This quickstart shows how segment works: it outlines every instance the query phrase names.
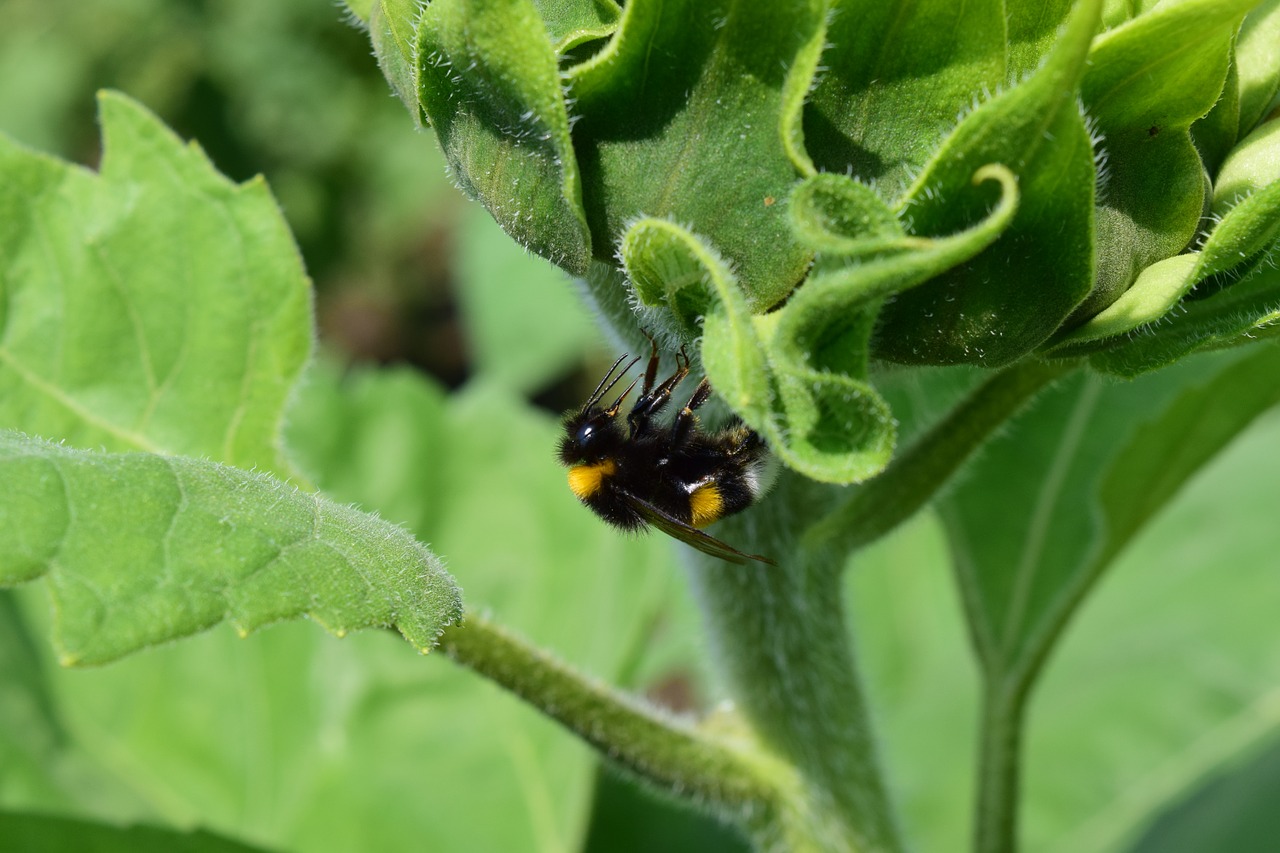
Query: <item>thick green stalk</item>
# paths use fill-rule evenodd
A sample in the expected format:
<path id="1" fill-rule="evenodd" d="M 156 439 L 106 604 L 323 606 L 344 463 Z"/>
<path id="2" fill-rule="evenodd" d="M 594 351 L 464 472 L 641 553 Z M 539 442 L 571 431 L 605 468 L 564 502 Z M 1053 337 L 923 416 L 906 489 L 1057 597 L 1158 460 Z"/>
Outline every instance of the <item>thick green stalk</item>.
<path id="1" fill-rule="evenodd" d="M 739 824 L 754 834 L 776 834 L 779 823 L 795 823 L 784 815 L 795 808 L 797 785 L 792 770 L 746 742 L 734 742 L 709 736 L 630 696 L 589 678 L 472 612 L 462 624 L 445 629 L 439 645 L 455 661 L 496 682 L 565 726 L 619 766 L 685 800 Z"/>
<path id="2" fill-rule="evenodd" d="M 902 847 L 881 774 L 842 605 L 841 585 L 842 561 L 830 550 L 816 551 L 797 547 L 795 531 L 802 530 L 813 501 L 823 498 L 823 490 L 799 476 L 786 474 L 758 512 L 726 521 L 720 529 L 736 545 L 777 558 L 778 565 L 734 566 L 708 558 L 700 559 L 692 571 L 695 587 L 720 669 L 733 699 L 764 745 L 800 771 L 808 800 L 812 851 L 895 851 Z"/>
<path id="3" fill-rule="evenodd" d="M 849 551 L 868 545 L 909 518 L 926 505 L 986 440 L 1050 383 L 1076 368 L 1075 361 L 1046 362 L 1030 359 L 1007 367 L 981 384 L 951 412 L 897 456 L 882 474 L 855 489 L 842 504 L 811 528 L 804 541 L 809 548 L 821 545 Z"/>
<path id="4" fill-rule="evenodd" d="M 1018 813 L 1022 738 L 1024 720 L 1025 692 L 1019 688 L 996 683 L 989 684 L 984 692 L 980 733 L 974 851 L 978 853 L 1014 853 L 1017 849 L 1017 817 Z"/>

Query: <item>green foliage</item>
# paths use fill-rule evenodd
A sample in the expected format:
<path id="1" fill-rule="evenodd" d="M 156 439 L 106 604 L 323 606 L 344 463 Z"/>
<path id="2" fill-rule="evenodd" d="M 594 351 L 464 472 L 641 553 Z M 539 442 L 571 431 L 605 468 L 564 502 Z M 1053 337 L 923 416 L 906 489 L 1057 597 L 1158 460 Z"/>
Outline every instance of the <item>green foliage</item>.
<path id="1" fill-rule="evenodd" d="M 185 146 L 153 117 L 118 95 L 101 97 L 104 146 L 101 173 L 94 174 L 0 139 L 0 253 L 8 264 L 0 323 L 6 331 L 0 350 L 0 423 L 29 433 L 62 438 L 82 446 L 209 456 L 235 465 L 287 472 L 278 439 L 285 401 L 310 352 L 310 292 L 292 241 L 263 181 L 234 185 L 216 172 L 198 148 Z"/>
<path id="2" fill-rule="evenodd" d="M 259 474 L 190 458 L 77 451 L 7 432 L 0 433 L 0 469 L 7 487 L 0 504 L 5 560 L 0 569 L 0 584 L 9 586 L 47 575 L 52 603 L 61 615 L 57 638 L 63 664 L 107 662 L 150 645 L 204 630 L 227 617 L 243 635 L 266 623 L 307 615 L 340 635 L 362 627 L 394 625 L 422 652 L 430 649 L 443 627 L 461 619 L 460 594 L 438 560 L 405 532 L 389 524 Z"/>
<path id="3" fill-rule="evenodd" d="M 865 372 L 871 356 L 909 364 L 1008 365 L 1047 345 L 1059 357 L 1105 350 L 1091 361 L 1097 369 L 1133 376 L 1203 347 L 1225 345 L 1248 329 L 1239 323 L 1201 322 L 1202 332 L 1172 330 L 1156 346 L 1128 334 L 1176 315 L 1195 285 L 1219 273 L 1241 274 L 1240 243 L 1255 257 L 1274 246 L 1277 213 L 1261 199 L 1202 234 L 1198 252 L 1185 252 L 1197 235 L 1211 180 L 1277 78 L 1260 43 L 1275 10 L 1259 9 L 1238 58 L 1235 35 L 1254 0 L 1197 0 L 1138 9 L 1087 2 L 1045 8 L 928 4 L 880 12 L 824 3 L 629 3 L 616 20 L 613 4 L 516 2 L 477 10 L 461 0 L 425 7 L 422 43 L 379 50 L 385 61 L 413 62 L 420 98 L 462 180 L 517 240 L 579 275 L 586 270 L 576 239 L 556 230 L 578 221 L 589 231 L 593 297 L 622 336 L 638 341 L 635 318 L 623 307 L 629 287 L 644 326 L 685 344 L 704 337 L 712 381 L 731 386 L 718 346 L 769 364 L 769 379 L 725 394 L 735 412 L 782 447 L 782 461 L 800 473 L 834 482 L 856 482 L 881 470 L 893 443 L 887 414 Z M 997 195 L 974 176 L 996 163 L 1013 172 L 1019 211 L 1000 238 L 960 258 L 938 256 L 910 282 L 822 321 L 825 352 L 811 365 L 784 341 L 746 343 L 743 312 L 794 330 L 812 324 L 799 303 L 829 287 L 806 220 L 806 181 L 817 169 L 854 175 L 897 214 L 901 236 L 938 239 L 967 231 L 987 217 Z M 841 274 L 851 293 L 881 292 L 878 265 L 855 253 Z M 714 264 L 681 260 L 648 235 L 662 233 Z M 375 17 L 404 18 L 417 11 L 386 3 Z M 839 217 L 855 230 L 861 202 Z M 550 71 L 557 55 L 563 81 Z"/>
<path id="4" fill-rule="evenodd" d="M 571 148 L 568 112 L 561 93 L 556 57 L 536 11 L 527 0 L 480 3 L 465 0 L 431 4 L 422 10 L 413 54 L 418 60 L 418 97 L 459 181 L 468 194 L 482 201 L 496 219 L 518 242 L 575 274 L 584 274 L 592 247 L 583 206 L 578 165 Z"/>
<path id="5" fill-rule="evenodd" d="M 443 317 L 469 353 L 444 388 L 403 369 L 346 368 L 312 359 L 312 293 L 285 221 L 261 177 L 237 184 L 130 99 L 102 96 L 104 151 L 96 173 L 0 140 L 0 584 L 0 632 L 0 825 L 67 845 L 149 843 L 158 825 L 202 826 L 264 849 L 567 849 L 610 842 L 607 800 L 590 815 L 598 768 L 582 742 L 669 797 L 730 823 L 761 851 L 952 849 L 969 832 L 978 851 L 1121 849 L 1209 775 L 1275 737 L 1274 655 L 1265 438 L 1204 498 L 1181 491 L 1276 402 L 1280 349 L 1253 342 L 1280 329 L 1277 2 L 1199 0 L 858 8 L 846 1 L 368 0 L 350 5 L 411 120 L 434 131 L 455 178 L 519 244 L 582 279 L 581 293 L 617 337 L 640 349 L 685 350 L 717 392 L 701 415 L 713 425 L 730 410 L 759 433 L 785 468 L 756 507 L 717 524 L 714 535 L 778 562 L 730 569 L 703 554 L 688 554 L 700 640 L 661 539 L 625 541 L 581 508 L 552 460 L 559 425 L 515 396 L 556 389 L 592 334 L 556 269 L 495 244 L 493 225 L 425 214 L 413 161 L 368 116 L 287 4 L 262 13 L 234 4 L 211 13 L 212 28 L 165 24 L 131 46 L 198 45 L 226 57 L 219 70 L 172 76 L 174 90 L 243 88 L 225 107 L 282 162 L 279 184 L 305 252 L 356 302 L 322 302 L 321 327 L 386 360 L 440 346 Z M 656 675 L 731 698 L 732 708 L 674 718 L 632 692 Z M 399 199 L 374 216 L 334 203 L 346 181 Z M 336 642 L 307 625 L 258 626 L 305 616 L 331 630 L 395 626 Z M 257 162 L 217 133 L 208 149 L 245 175 Z M 1225 543 L 1218 528 L 1233 497 L 1248 531 Z M 849 622 L 871 661 L 869 692 L 860 677 Z M 41 55 L 7 32 L 22 69 Z M 153 0 L 112 0 L 143 19 Z M 864 574 L 847 583 L 843 567 L 856 551 Z M 56 667 L 124 658 L 89 673 Z M 212 837 L 173 831 L 175 846 Z M 294 69 L 282 91 L 267 71 Z M 23 100 L 0 82 L 0 104 Z"/>
<path id="6" fill-rule="evenodd" d="M 105 150 L 100 178 L 3 141 L 7 215 L 3 241 L 9 262 L 0 377 L 8 386 L 3 413 L 5 425 L 93 447 L 146 450 L 145 455 L 78 451 L 5 432 L 2 448 L 7 488 L 1 514 L 6 556 L 0 578 L 8 586 L 48 574 L 65 662 L 100 662 L 231 619 L 243 633 L 267 622 L 307 614 L 339 633 L 374 625 L 396 625 L 421 651 L 429 648 L 443 627 L 461 618 L 457 589 L 434 557 L 397 528 L 262 475 L 189 457 L 194 454 L 286 471 L 279 435 L 284 405 L 310 348 L 309 293 L 291 241 L 262 182 L 239 188 L 216 173 L 197 149 L 185 147 L 153 117 L 123 97 L 102 97 Z"/>
<path id="7" fill-rule="evenodd" d="M 117 827 L 58 817 L 0 813 L 0 832 L 12 848 L 34 853 L 60 853 L 73 849 L 94 853 L 226 853 L 253 853 L 262 849 L 228 840 L 200 830 L 184 833 L 147 826 Z"/>
<path id="8" fill-rule="evenodd" d="M 1074 100 L 1096 26 L 1097 2 L 1079 3 L 1056 45 L 1036 72 L 1012 89 L 984 103 L 960 121 L 909 188 L 901 202 L 916 234 L 948 234 L 979 218 L 991 203 L 989 198 L 968 188 L 975 169 L 989 163 L 1004 163 L 1015 173 L 1020 199 L 1018 214 L 991 250 L 956 268 L 934 266 L 929 282 L 889 304 L 884 310 L 877 354 L 903 363 L 975 363 L 994 366 L 1013 362 L 1047 339 L 1089 292 L 1095 278 L 1089 242 L 1093 231 L 1094 165 L 1087 132 Z M 1037 281 L 1035 299 L 1027 299 L 1025 281 Z"/>

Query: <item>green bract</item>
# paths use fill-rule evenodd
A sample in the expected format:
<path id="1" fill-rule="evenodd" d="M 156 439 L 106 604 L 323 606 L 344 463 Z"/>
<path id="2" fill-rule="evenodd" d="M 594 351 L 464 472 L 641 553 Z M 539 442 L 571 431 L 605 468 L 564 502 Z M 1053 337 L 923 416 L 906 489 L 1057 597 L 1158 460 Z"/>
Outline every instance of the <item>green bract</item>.
<path id="1" fill-rule="evenodd" d="M 1275 248 L 1280 218 L 1275 189 L 1276 136 L 1264 124 L 1280 78 L 1270 44 L 1280 29 L 1280 3 L 1251 0 L 1189 0 L 1138 5 L 1076 2 L 861 4 L 846 0 L 632 0 L 621 7 L 610 0 L 381 0 L 365 13 L 384 71 L 416 117 L 434 128 L 459 182 L 523 245 L 587 280 L 593 299 L 623 337 L 638 341 L 637 322 L 672 342 L 701 341 L 706 373 L 735 411 L 766 436 L 788 465 L 818 480 L 854 483 L 881 471 L 894 449 L 892 417 L 868 377 L 872 360 L 924 365 L 1005 365 L 1027 357 L 1090 358 L 1097 370 L 1131 375 L 1162 366 L 1193 350 L 1237 344 L 1273 319 L 1280 291 L 1248 280 Z"/>

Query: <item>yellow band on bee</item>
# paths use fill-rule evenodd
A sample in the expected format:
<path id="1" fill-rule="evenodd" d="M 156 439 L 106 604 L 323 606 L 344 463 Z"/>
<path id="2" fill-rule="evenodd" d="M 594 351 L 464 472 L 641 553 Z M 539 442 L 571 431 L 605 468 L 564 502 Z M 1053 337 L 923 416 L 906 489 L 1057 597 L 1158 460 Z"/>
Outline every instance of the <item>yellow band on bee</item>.
<path id="1" fill-rule="evenodd" d="M 724 507 L 723 499 L 719 489 L 715 484 L 707 484 L 695 489 L 690 496 L 691 524 L 695 527 L 702 527 L 715 521 L 720 518 Z"/>
<path id="2" fill-rule="evenodd" d="M 603 481 L 606 477 L 611 476 L 616 472 L 616 466 L 612 459 L 607 459 L 591 465 L 580 465 L 571 467 L 568 472 L 568 480 L 571 491 L 581 500 L 585 500 L 596 494 L 601 489 Z"/>

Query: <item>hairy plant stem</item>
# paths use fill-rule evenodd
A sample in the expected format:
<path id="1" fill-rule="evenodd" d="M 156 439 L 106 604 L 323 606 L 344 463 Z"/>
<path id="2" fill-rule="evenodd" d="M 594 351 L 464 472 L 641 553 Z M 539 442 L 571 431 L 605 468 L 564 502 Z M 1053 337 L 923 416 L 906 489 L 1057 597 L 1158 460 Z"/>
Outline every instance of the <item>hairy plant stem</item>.
<path id="1" fill-rule="evenodd" d="M 857 488 L 842 504 L 811 528 L 803 541 L 811 547 L 823 544 L 849 552 L 869 544 L 907 520 L 925 506 L 987 439 L 1050 383 L 1077 368 L 1076 362 L 1027 359 L 1000 370 L 970 393 L 961 403 L 895 458 L 884 472 Z"/>
<path id="2" fill-rule="evenodd" d="M 818 851 L 894 851 L 903 848 L 880 770 L 842 605 L 840 555 L 828 549 L 812 550 L 797 547 L 795 531 L 802 530 L 815 498 L 821 499 L 823 489 L 796 475 L 785 474 L 759 511 L 725 521 L 726 536 L 736 544 L 777 557 L 779 565 L 732 566 L 712 559 L 699 559 L 693 569 L 693 580 L 719 666 L 731 696 L 764 745 L 799 770 L 809 804 L 809 826 L 803 847 L 793 837 L 790 848 Z"/>
<path id="3" fill-rule="evenodd" d="M 791 768 L 759 750 L 753 743 L 712 737 L 649 706 L 640 699 L 608 687 L 576 671 L 477 614 L 469 613 L 462 624 L 446 628 L 439 645 L 452 659 L 497 683 L 566 727 L 619 766 L 676 796 L 740 825 L 753 835 L 772 834 L 780 823 L 795 822 L 783 815 L 796 810 L 798 783 Z"/>
<path id="4" fill-rule="evenodd" d="M 1018 686 L 989 680 L 983 694 L 979 750 L 974 850 L 978 853 L 1014 853 L 1017 849 L 1017 823 L 1025 698 L 1025 691 Z"/>

